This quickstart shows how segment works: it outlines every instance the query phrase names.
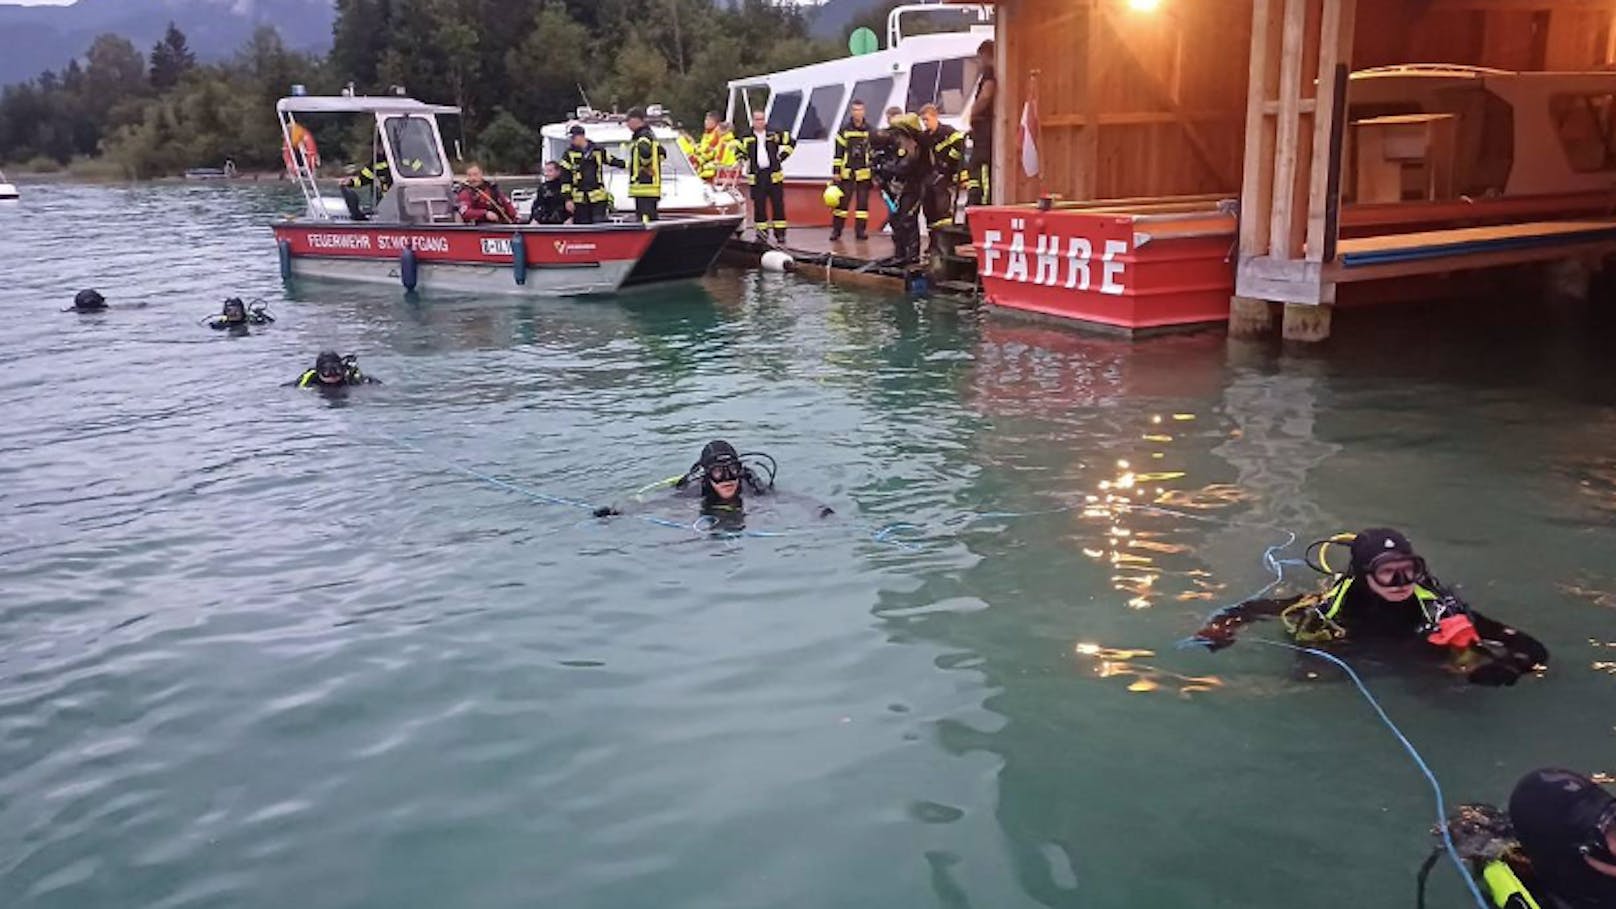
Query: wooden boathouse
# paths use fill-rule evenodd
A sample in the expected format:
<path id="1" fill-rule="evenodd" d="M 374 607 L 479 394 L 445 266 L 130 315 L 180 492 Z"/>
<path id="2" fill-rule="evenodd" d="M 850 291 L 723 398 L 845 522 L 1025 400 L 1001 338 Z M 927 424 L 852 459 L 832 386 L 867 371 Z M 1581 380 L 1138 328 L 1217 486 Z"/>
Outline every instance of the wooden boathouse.
<path id="1" fill-rule="evenodd" d="M 996 0 L 995 30 L 999 94 L 994 141 L 994 204 L 970 210 L 972 244 L 986 300 L 999 306 L 1131 333 L 1230 320 L 1235 331 L 1256 333 L 1278 326 L 1290 340 L 1327 338 L 1334 309 L 1416 294 L 1435 280 L 1502 266 L 1558 261 L 1595 265 L 1616 250 L 1616 0 Z M 1028 138 L 1037 156 L 1036 176 L 1028 175 Z"/>

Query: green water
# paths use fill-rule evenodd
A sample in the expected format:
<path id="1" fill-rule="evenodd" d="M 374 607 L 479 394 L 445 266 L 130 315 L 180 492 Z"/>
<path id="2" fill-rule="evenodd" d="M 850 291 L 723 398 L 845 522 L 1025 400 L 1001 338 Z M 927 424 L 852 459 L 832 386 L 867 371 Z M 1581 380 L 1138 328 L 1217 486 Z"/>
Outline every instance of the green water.
<path id="1" fill-rule="evenodd" d="M 265 220 L 288 201 L 271 189 L 67 187 L 0 210 L 0 728 L 0 904 L 9 907 L 1243 907 L 1407 906 L 1434 809 L 1424 780 L 1347 684 L 1290 682 L 1288 654 L 1251 644 L 1213 655 L 1173 649 L 1208 610 L 1267 583 L 1258 555 L 1268 545 L 1378 522 L 1399 524 L 1478 607 L 1541 636 L 1556 655 L 1550 673 L 1507 690 L 1471 690 L 1428 672 L 1370 671 L 1369 682 L 1458 800 L 1502 800 L 1519 773 L 1545 763 L 1616 772 L 1616 560 L 1616 393 L 1608 319 L 1531 300 L 1533 328 L 1488 309 L 1456 334 L 1426 308 L 1341 321 L 1324 351 L 1288 351 L 1207 334 L 1131 344 L 1002 321 L 949 301 L 924 304 L 745 271 L 610 302 L 427 299 L 332 284 L 282 292 Z M 838 519 L 821 524 L 783 504 L 753 516 L 751 528 L 785 535 L 719 540 L 629 517 L 606 523 L 446 469 L 451 461 L 549 495 L 601 502 L 683 469 L 715 435 L 780 458 L 782 485 L 835 505 Z M 323 346 L 351 350 L 385 383 L 335 403 L 284 387 Z M 268 298 L 279 322 L 243 339 L 197 325 L 226 294 Z M 79 287 L 94 285 L 117 307 L 101 317 L 59 313 Z M 1106 508 L 1106 495 L 1163 501 L 1203 520 Z M 1446 868 L 1433 879 L 1433 906 L 1467 905 Z M 874 538 L 897 521 L 921 527 Z"/>

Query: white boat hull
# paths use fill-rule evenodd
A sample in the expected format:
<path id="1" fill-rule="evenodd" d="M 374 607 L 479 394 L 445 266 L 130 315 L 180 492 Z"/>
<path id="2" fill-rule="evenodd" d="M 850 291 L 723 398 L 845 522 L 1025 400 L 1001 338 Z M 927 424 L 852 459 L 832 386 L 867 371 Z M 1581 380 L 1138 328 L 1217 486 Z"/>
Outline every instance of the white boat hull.
<path id="1" fill-rule="evenodd" d="M 0 200 L 17 200 L 21 196 L 15 186 L 5 183 L 0 183 Z"/>

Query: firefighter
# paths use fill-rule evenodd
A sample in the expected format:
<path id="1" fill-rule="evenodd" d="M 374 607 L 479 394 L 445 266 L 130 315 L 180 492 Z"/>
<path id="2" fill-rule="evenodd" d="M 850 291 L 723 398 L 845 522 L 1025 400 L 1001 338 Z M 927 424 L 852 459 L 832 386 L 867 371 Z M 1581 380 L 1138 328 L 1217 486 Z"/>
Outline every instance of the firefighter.
<path id="1" fill-rule="evenodd" d="M 764 111 L 759 110 L 752 113 L 752 132 L 736 142 L 737 154 L 748 163 L 748 182 L 754 209 L 754 225 L 761 242 L 772 229 L 775 242 L 784 243 L 788 224 L 785 211 L 783 162 L 794 152 L 794 141 L 788 131 L 769 131 Z"/>
<path id="2" fill-rule="evenodd" d="M 835 139 L 835 156 L 832 163 L 833 174 L 837 179 L 832 183 L 840 188 L 840 204 L 833 210 L 833 225 L 830 239 L 833 243 L 841 238 L 845 221 L 849 213 L 849 199 L 855 223 L 855 239 L 867 240 L 870 189 L 872 181 L 872 152 L 870 142 L 871 127 L 866 118 L 866 108 L 863 100 L 855 99 L 850 103 L 849 118 L 837 133 Z"/>
<path id="3" fill-rule="evenodd" d="M 930 246 L 935 250 L 938 230 L 954 225 L 955 190 L 964 162 L 964 134 L 950 125 L 941 123 L 938 108 L 933 104 L 927 104 L 920 111 L 924 130 L 921 143 L 926 171 L 923 180 L 923 212 L 932 235 Z"/>
<path id="4" fill-rule="evenodd" d="M 559 162 L 562 172 L 563 190 L 573 201 L 573 224 L 603 223 L 609 220 L 609 204 L 605 181 L 605 170 L 608 166 L 625 167 L 624 162 L 587 138 L 585 128 L 580 124 L 575 124 L 569 129 L 570 145 Z"/>
<path id="5" fill-rule="evenodd" d="M 363 168 L 343 182 L 340 189 L 353 221 L 369 221 L 369 215 L 362 206 L 358 190 L 367 187 L 374 186 L 373 204 L 389 191 L 394 181 L 393 169 L 385 157 L 379 161 Z M 407 154 L 400 151 L 399 171 L 407 177 L 426 175 L 426 162 L 418 155 Z"/>
<path id="6" fill-rule="evenodd" d="M 967 167 L 967 206 L 991 204 L 991 175 L 997 84 L 996 73 L 994 68 L 995 46 L 991 39 L 980 44 L 977 52 L 978 76 L 974 100 L 969 116 L 971 152 Z"/>
<path id="7" fill-rule="evenodd" d="M 873 173 L 889 208 L 888 222 L 891 228 L 894 246 L 893 264 L 906 267 L 916 265 L 920 259 L 920 240 L 919 217 L 922 207 L 924 180 L 927 172 L 923 147 L 921 122 L 914 114 L 899 114 L 889 118 L 889 128 L 871 137 L 874 151 Z"/>
<path id="8" fill-rule="evenodd" d="M 658 220 L 658 209 L 662 193 L 662 162 L 666 155 L 666 150 L 657 139 L 652 128 L 647 124 L 645 110 L 637 107 L 630 109 L 626 117 L 626 124 L 633 134 L 628 147 L 629 163 L 629 195 L 634 201 L 636 216 L 641 223 L 647 224 Z"/>
<path id="9" fill-rule="evenodd" d="M 697 146 L 693 161 L 702 180 L 709 181 L 714 180 L 727 143 L 720 116 L 716 111 L 708 111 L 704 118 L 704 131 L 701 139 Z"/>

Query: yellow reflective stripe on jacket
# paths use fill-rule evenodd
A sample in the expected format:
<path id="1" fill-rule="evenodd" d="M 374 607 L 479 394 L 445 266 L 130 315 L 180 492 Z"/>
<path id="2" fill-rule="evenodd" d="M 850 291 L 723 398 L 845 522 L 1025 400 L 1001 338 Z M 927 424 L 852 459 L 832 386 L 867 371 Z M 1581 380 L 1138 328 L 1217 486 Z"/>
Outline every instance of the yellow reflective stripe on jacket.
<path id="1" fill-rule="evenodd" d="M 1355 579 L 1350 576 L 1342 580 L 1325 595 L 1329 601 L 1328 608 L 1320 614 L 1327 620 L 1333 620 L 1338 613 Z M 1426 619 L 1434 622 L 1436 617 L 1432 609 L 1427 605 L 1441 599 L 1438 595 L 1420 585 L 1415 585 L 1415 596 Z"/>
<path id="2" fill-rule="evenodd" d="M 1488 863 L 1482 870 L 1482 878 L 1490 899 L 1500 909 L 1542 909 L 1539 904 L 1507 863 L 1501 860 L 1495 860 Z"/>
<path id="3" fill-rule="evenodd" d="M 317 371 L 312 369 L 304 372 L 299 379 L 296 387 L 300 388 L 307 388 L 317 377 Z"/>

